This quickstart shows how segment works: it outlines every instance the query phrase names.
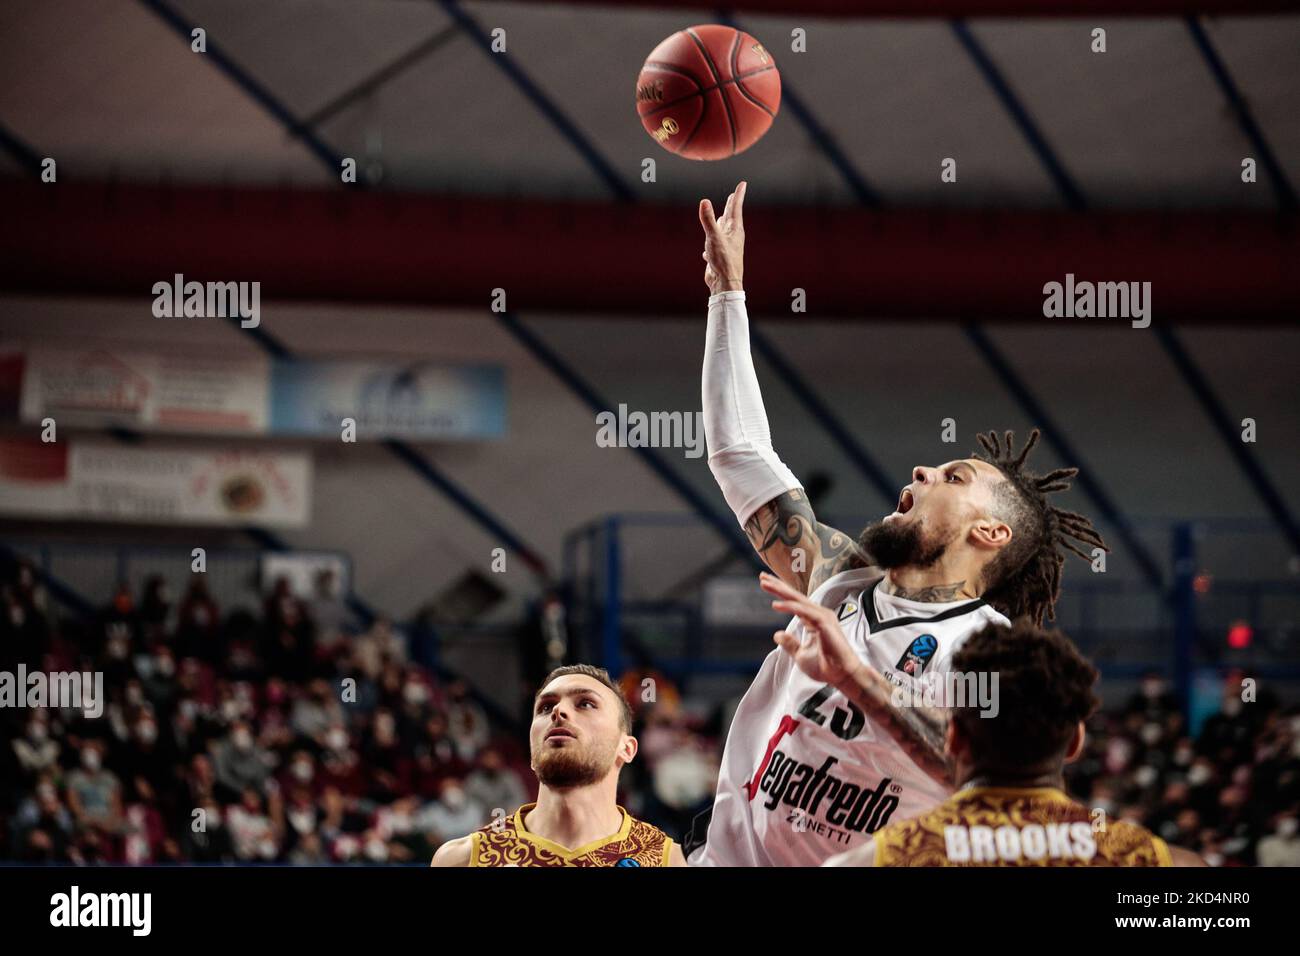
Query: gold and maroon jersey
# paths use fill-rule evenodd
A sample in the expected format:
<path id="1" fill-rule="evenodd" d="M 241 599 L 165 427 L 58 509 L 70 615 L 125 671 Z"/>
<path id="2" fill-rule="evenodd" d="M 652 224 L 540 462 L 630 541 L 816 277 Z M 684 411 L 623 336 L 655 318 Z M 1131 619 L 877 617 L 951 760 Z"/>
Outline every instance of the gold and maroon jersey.
<path id="1" fill-rule="evenodd" d="M 526 830 L 522 819 L 536 804 L 530 803 L 521 807 L 510 817 L 501 819 L 474 832 L 471 836 L 472 849 L 469 865 L 475 867 L 538 867 L 669 866 L 672 841 L 664 832 L 649 824 L 635 819 L 620 806 L 623 824 L 615 834 L 571 850 Z"/>
<path id="2" fill-rule="evenodd" d="M 1088 809 L 1055 788 L 1019 788 L 967 787 L 931 810 L 913 818 L 889 824 L 874 833 L 874 861 L 876 866 L 1172 866 L 1166 843 L 1137 824 L 1093 818 Z"/>

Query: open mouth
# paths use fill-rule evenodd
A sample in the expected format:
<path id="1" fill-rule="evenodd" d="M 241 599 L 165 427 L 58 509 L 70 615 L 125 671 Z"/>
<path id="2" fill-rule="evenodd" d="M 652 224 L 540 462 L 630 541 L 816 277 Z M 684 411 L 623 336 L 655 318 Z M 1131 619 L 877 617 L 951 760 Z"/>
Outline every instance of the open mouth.
<path id="1" fill-rule="evenodd" d="M 911 510 L 915 502 L 913 494 L 907 487 L 901 491 L 896 509 L 896 513 L 901 514 L 905 514 Z"/>
<path id="2" fill-rule="evenodd" d="M 547 741 L 558 738 L 576 739 L 573 733 L 563 728 L 554 728 L 546 734 L 545 739 Z"/>

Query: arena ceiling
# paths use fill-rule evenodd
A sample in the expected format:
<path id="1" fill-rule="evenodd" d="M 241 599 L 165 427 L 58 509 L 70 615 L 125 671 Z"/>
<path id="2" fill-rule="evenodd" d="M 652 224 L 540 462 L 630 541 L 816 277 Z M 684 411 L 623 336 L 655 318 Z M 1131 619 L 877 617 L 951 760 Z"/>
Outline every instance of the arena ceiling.
<path id="1" fill-rule="evenodd" d="M 1101 12 L 1070 17 L 846 18 L 750 11 L 798 4 L 742 3 L 730 16 L 774 51 L 786 86 L 782 113 L 770 134 L 747 154 L 719 165 L 685 161 L 657 149 L 635 120 L 633 88 L 640 61 L 659 40 L 683 26 L 724 17 L 718 10 L 621 5 L 373 0 L 7 0 L 0 8 L 0 170 L 19 173 L 30 155 L 57 157 L 61 178 L 327 187 L 333 180 L 320 150 L 357 158 L 384 190 L 584 199 L 619 198 L 593 167 L 592 152 L 631 186 L 638 201 L 675 203 L 718 194 L 741 176 L 760 182 L 769 201 L 806 205 L 876 203 L 891 206 L 1054 208 L 1070 203 L 1039 149 L 1045 147 L 1093 208 L 1273 208 L 1300 177 L 1300 15 L 1118 17 Z M 1259 152 L 1249 121 L 1276 160 L 1279 178 L 1262 169 L 1251 187 L 1240 182 L 1240 161 Z M 504 27 L 511 64 L 486 49 L 482 37 Z M 209 55 L 193 53 L 182 32 L 187 25 L 207 30 Z M 957 15 L 1015 6 L 954 1 L 941 6 Z M 998 89 L 1000 80 L 1042 142 L 1037 146 Z M 939 162 L 958 158 L 959 183 L 940 183 Z M 1090 52 L 1090 31 L 1107 29 L 1107 53 Z M 789 52 L 794 27 L 807 30 L 807 53 Z M 658 160 L 656 183 L 640 182 L 641 160 Z M 1147 3 L 1130 7 L 1161 10 L 1178 4 Z M 1251 120 L 1231 104 L 1234 89 Z M 1069 9 L 1107 8 L 1083 2 Z"/>

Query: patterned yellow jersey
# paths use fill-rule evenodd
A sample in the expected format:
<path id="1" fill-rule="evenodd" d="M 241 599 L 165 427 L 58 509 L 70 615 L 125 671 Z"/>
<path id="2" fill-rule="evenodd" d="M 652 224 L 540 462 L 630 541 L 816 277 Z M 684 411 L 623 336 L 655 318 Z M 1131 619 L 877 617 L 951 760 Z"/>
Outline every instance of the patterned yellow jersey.
<path id="1" fill-rule="evenodd" d="M 961 790 L 946 801 L 922 815 L 888 825 L 874 833 L 874 863 L 879 866 L 1172 866 L 1170 851 L 1165 842 L 1137 824 L 1101 819 L 1094 821 L 1088 809 L 1055 788 L 1018 788 L 972 787 Z"/>
<path id="2" fill-rule="evenodd" d="M 530 803 L 521 807 L 511 816 L 482 827 L 471 835 L 470 867 L 542 867 L 669 866 L 672 841 L 664 832 L 649 824 L 635 819 L 622 807 L 618 808 L 623 818 L 622 826 L 615 834 L 574 849 L 569 849 L 528 831 L 522 819 L 536 804 Z"/>

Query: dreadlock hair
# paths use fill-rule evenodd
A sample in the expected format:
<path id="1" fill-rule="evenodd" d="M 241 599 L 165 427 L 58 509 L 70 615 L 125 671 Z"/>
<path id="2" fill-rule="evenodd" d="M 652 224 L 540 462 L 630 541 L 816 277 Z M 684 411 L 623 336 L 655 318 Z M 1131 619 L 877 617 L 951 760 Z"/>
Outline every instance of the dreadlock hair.
<path id="1" fill-rule="evenodd" d="M 1040 429 L 1034 428 L 1018 454 L 1014 450 L 1014 431 L 1007 430 L 1001 440 L 995 430 L 977 437 L 986 454 L 974 456 L 999 469 L 1006 480 L 995 489 L 994 500 L 998 516 L 1007 522 L 1013 532 L 1011 540 L 984 570 L 985 599 L 1012 620 L 1027 615 L 1035 625 L 1042 625 L 1044 618 L 1054 621 L 1065 557 L 1061 547 L 1091 562 L 1093 556 L 1079 546 L 1110 550 L 1087 517 L 1051 506 L 1046 496 L 1067 489 L 1078 468 L 1061 468 L 1040 476 L 1024 470 L 1024 463 L 1040 437 Z"/>
<path id="2" fill-rule="evenodd" d="M 954 655 L 951 666 L 956 673 L 997 675 L 998 710 L 995 719 L 988 719 L 975 707 L 953 707 L 951 717 L 969 743 L 973 759 L 985 770 L 995 769 L 1013 773 L 1063 755 L 1078 723 L 1092 717 L 1100 703 L 1093 689 L 1099 673 L 1060 631 L 1043 629 L 1022 617 L 1009 626 L 993 623 L 969 636 Z"/>

